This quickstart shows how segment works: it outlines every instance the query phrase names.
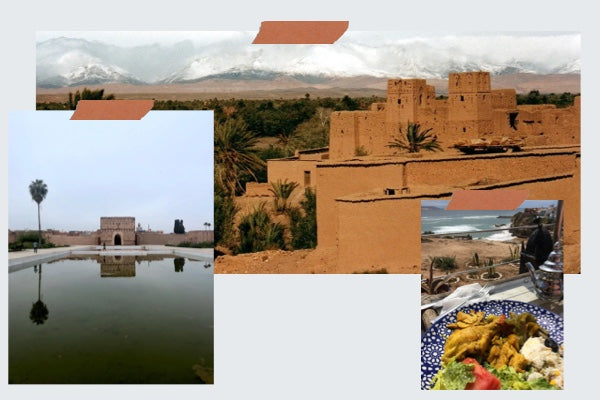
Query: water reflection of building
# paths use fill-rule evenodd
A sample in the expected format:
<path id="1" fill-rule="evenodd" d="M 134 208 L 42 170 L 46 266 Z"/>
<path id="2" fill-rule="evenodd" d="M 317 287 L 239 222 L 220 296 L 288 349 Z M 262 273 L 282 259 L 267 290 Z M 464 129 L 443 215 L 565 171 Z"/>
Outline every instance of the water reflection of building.
<path id="1" fill-rule="evenodd" d="M 136 271 L 135 266 L 136 256 L 117 256 L 101 256 L 99 261 L 101 265 L 101 277 L 135 277 L 135 273 Z"/>

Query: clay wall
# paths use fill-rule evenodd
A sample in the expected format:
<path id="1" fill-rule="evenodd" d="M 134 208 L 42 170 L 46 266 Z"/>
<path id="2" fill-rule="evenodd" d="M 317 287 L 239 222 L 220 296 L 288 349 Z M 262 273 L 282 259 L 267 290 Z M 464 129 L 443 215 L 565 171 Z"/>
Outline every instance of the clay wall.
<path id="1" fill-rule="evenodd" d="M 136 232 L 138 245 L 177 245 L 184 242 L 200 243 L 203 242 L 214 242 L 214 231 L 210 230 L 199 230 L 195 231 L 190 231 L 183 234 L 163 234 L 151 232 Z"/>
<path id="2" fill-rule="evenodd" d="M 52 243 L 58 246 L 63 246 L 67 245 L 71 246 L 80 245 L 98 245 L 100 236 L 97 234 L 86 236 L 77 236 L 62 234 L 45 234 L 44 236 Z"/>
<path id="3" fill-rule="evenodd" d="M 581 127 L 580 120 L 580 110 L 575 106 L 559 109 L 552 105 L 521 105 L 511 113 L 517 115 L 513 118 L 516 130 L 510 126 L 510 113 L 507 112 L 503 122 L 498 109 L 494 113 L 494 128 L 496 132 L 501 132 L 503 135 L 525 137 L 527 146 L 567 144 L 579 144 Z"/>
<path id="4" fill-rule="evenodd" d="M 420 199 L 409 199 L 398 197 L 392 197 L 363 201 L 337 200 L 339 230 L 337 236 L 337 245 L 338 263 L 348 270 L 359 272 L 386 268 L 389 273 L 419 273 L 421 264 L 420 243 Z M 566 273 L 578 273 L 580 268 L 580 177 L 578 171 L 571 177 L 564 177 L 537 182 L 508 184 L 502 188 L 511 189 L 524 189 L 528 191 L 528 199 L 549 199 L 564 200 L 565 212 L 564 237 L 564 264 Z M 433 198 L 425 196 L 421 199 Z"/>
<path id="5" fill-rule="evenodd" d="M 541 130 L 546 137 L 549 144 L 581 144 L 581 139 L 580 134 L 581 130 L 580 115 L 580 111 L 575 107 L 568 107 L 570 108 L 552 109 L 545 110 L 541 112 Z"/>
<path id="6" fill-rule="evenodd" d="M 386 107 L 386 103 L 380 102 L 376 102 L 378 103 L 372 103 L 370 107 L 370 111 L 385 111 Z"/>
<path id="7" fill-rule="evenodd" d="M 427 85 L 425 79 L 393 79 L 388 81 L 388 87 L 386 109 L 386 133 L 388 137 L 397 134 L 400 126 L 404 126 L 408 121 L 415 122 L 418 120 L 418 112 L 419 108 L 429 106 L 435 98 L 435 94 L 431 99 L 431 87 Z"/>
<path id="8" fill-rule="evenodd" d="M 485 135 L 490 135 L 493 131 L 492 116 L 492 96 L 490 82 L 490 75 L 486 72 L 470 72 L 466 73 L 450 73 L 449 78 L 448 111 L 448 127 L 446 131 L 447 140 L 454 142 L 460 140 L 476 138 Z"/>
<path id="9" fill-rule="evenodd" d="M 427 187 L 463 188 L 472 185 L 494 184 L 521 179 L 530 180 L 573 173 L 578 166 L 578 156 L 575 150 L 567 150 L 541 153 L 520 153 L 455 157 L 409 160 L 376 164 L 344 163 L 318 166 L 317 171 L 319 183 L 317 200 L 318 240 L 319 246 L 327 247 L 336 246 L 339 229 L 338 206 L 336 199 L 341 197 L 364 192 L 382 191 L 386 188 L 398 188 L 407 187 L 411 189 Z M 580 191 L 578 186 L 569 190 Z"/>
<path id="10" fill-rule="evenodd" d="M 279 160 L 267 160 L 268 180 L 270 182 L 275 182 L 280 179 L 283 180 L 287 179 L 290 182 L 295 182 L 299 184 L 297 191 L 303 193 L 305 187 L 316 187 L 317 179 L 316 167 L 319 163 L 318 161 L 306 160 L 288 160 L 283 159 Z"/>
<path id="11" fill-rule="evenodd" d="M 100 229 L 123 229 L 127 230 L 135 228 L 135 217 L 100 217 Z"/>
<path id="12" fill-rule="evenodd" d="M 300 160 L 310 160 L 317 161 L 329 159 L 329 147 L 324 147 L 322 148 L 302 150 L 295 150 L 295 157 Z"/>
<path id="13" fill-rule="evenodd" d="M 271 187 L 270 184 L 266 183 L 251 182 L 247 182 L 245 189 L 244 196 L 251 197 L 272 197 L 272 194 L 269 189 Z"/>
<path id="14" fill-rule="evenodd" d="M 421 125 L 421 130 L 432 128 L 431 133 L 437 135 L 439 140 L 443 146 L 447 145 L 451 145 L 451 143 L 447 141 L 447 133 L 446 135 L 448 112 L 448 105 L 446 100 L 433 100 L 431 106 L 422 108 L 419 109 L 417 122 Z M 403 131 L 405 130 L 405 126 L 403 126 Z"/>
<path id="15" fill-rule="evenodd" d="M 347 111 L 342 111 L 340 112 L 333 112 L 330 116 L 330 126 L 329 149 L 331 159 L 340 159 L 353 157 L 358 146 L 358 139 L 355 124 L 355 112 Z"/>
<path id="16" fill-rule="evenodd" d="M 447 133 L 456 136 L 461 136 L 465 138 L 473 138 L 492 133 L 492 118 L 491 93 L 478 93 L 476 94 L 450 94 L 448 100 L 448 126 Z"/>
<path id="17" fill-rule="evenodd" d="M 542 177 L 571 172 L 575 169 L 575 158 L 571 151 L 567 151 L 562 154 L 545 155 L 526 153 L 501 154 L 444 159 L 440 160 L 430 159 L 408 162 L 406 166 L 407 185 L 432 185 L 455 186 L 472 185 L 478 182 L 488 184 L 512 180 L 531 178 L 533 176 Z"/>
<path id="18" fill-rule="evenodd" d="M 495 109 L 492 113 L 493 137 L 511 137 L 520 138 L 523 134 L 518 132 L 517 125 L 518 127 L 517 119 L 518 113 L 517 115 L 516 110 L 502 109 Z M 511 126 L 511 121 L 513 121 L 513 126 Z"/>
<path id="19" fill-rule="evenodd" d="M 491 90 L 492 102 L 492 109 L 506 109 L 513 110 L 517 108 L 516 95 L 516 89 L 497 89 Z"/>
<path id="20" fill-rule="evenodd" d="M 448 93 L 452 94 L 470 93 L 491 92 L 491 81 L 489 72 L 475 71 L 476 72 L 449 73 Z"/>
<path id="21" fill-rule="evenodd" d="M 337 209 L 335 198 L 351 194 L 371 191 L 387 187 L 397 188 L 402 186 L 402 173 L 403 167 L 401 163 L 395 164 L 391 163 L 373 166 L 365 163 L 362 165 L 358 164 L 350 165 L 350 164 L 322 166 L 317 166 L 317 175 L 319 184 L 317 192 L 317 225 L 318 245 L 325 247 L 336 246 L 337 223 L 336 213 Z"/>
<path id="22" fill-rule="evenodd" d="M 358 147 L 367 151 L 368 155 L 382 155 L 389 154 L 390 150 L 387 146 L 391 140 L 391 138 L 385 134 L 385 124 L 386 116 L 384 112 L 366 112 L 364 113 L 355 113 L 355 124 L 358 134 Z"/>
<path id="23" fill-rule="evenodd" d="M 393 199 L 368 201 L 337 201 L 338 212 L 337 217 L 339 226 L 337 238 L 337 249 L 338 264 L 353 272 L 359 272 L 372 271 L 384 268 L 390 273 L 420 273 L 420 200 L 405 200 L 401 202 Z"/>
<path id="24" fill-rule="evenodd" d="M 102 244 L 110 245 L 114 245 L 118 234 L 122 245 L 135 245 L 135 217 L 101 217 L 100 222 L 100 239 Z"/>

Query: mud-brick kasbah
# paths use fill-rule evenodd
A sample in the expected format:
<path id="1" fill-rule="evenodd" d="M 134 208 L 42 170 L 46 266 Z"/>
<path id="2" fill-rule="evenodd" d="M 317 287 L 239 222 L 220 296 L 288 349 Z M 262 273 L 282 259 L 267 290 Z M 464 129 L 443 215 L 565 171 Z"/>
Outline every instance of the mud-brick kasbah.
<path id="1" fill-rule="evenodd" d="M 564 231 L 565 273 L 580 272 L 580 96 L 575 97 L 573 107 L 557 108 L 553 105 L 517 105 L 515 89 L 491 89 L 490 74 L 486 71 L 449 74 L 447 99 L 436 99 L 435 88 L 422 79 L 393 79 L 388 81 L 386 102 L 374 103 L 369 111 L 351 111 L 335 112 L 331 115 L 329 147 L 298 152 L 292 158 L 268 160 L 268 182 L 280 180 L 296 181 L 300 185 L 293 196 L 300 197 L 307 186 L 317 190 L 317 232 L 318 248 L 334 253 L 339 272 L 364 271 L 386 268 L 389 273 L 420 273 L 420 201 L 426 199 L 449 199 L 456 190 L 520 189 L 528 191 L 528 199 L 547 199 L 564 200 Z M 443 152 L 402 153 L 388 146 L 401 130 L 405 133 L 408 122 L 420 124 L 422 129 L 431 129 L 444 148 Z M 505 143 L 507 137 L 522 144 L 519 151 L 465 154 L 453 147 L 456 143 L 483 139 L 488 143 Z M 267 184 L 248 184 L 245 197 L 268 196 Z"/>
<path id="2" fill-rule="evenodd" d="M 212 230 L 196 230 L 187 232 L 183 234 L 165 233 L 161 231 L 153 231 L 149 229 L 143 229 L 140 223 L 136 228 L 135 221 L 135 217 L 100 217 L 100 229 L 93 232 L 82 232 L 78 231 L 70 232 L 61 232 L 53 230 L 47 230 L 42 232 L 43 237 L 47 241 L 59 246 L 90 245 L 122 246 L 139 245 L 171 245 L 175 246 L 185 242 L 190 243 L 201 243 L 212 242 L 214 239 L 214 234 Z M 15 241 L 19 233 L 18 231 L 13 232 L 9 231 L 9 242 Z"/>

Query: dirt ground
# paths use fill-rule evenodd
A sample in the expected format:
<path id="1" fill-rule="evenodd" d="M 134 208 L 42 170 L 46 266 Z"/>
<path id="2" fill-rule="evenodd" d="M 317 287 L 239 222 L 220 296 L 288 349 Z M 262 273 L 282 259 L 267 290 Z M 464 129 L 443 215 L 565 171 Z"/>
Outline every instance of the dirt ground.
<path id="1" fill-rule="evenodd" d="M 332 251 L 307 249 L 307 250 L 286 251 L 280 250 L 271 250 L 253 253 L 241 254 L 234 256 L 225 255 L 217 257 L 214 264 L 214 273 L 219 274 L 294 274 L 300 273 L 305 274 L 339 273 L 335 261 L 335 256 Z"/>
<path id="2" fill-rule="evenodd" d="M 421 244 L 421 269 L 423 278 L 428 278 L 431 264 L 431 258 L 437 256 L 445 256 L 456 257 L 459 268 L 453 272 L 465 271 L 472 268 L 468 267 L 472 259 L 474 253 L 478 253 L 481 263 L 487 262 L 491 257 L 495 263 L 500 263 L 503 259 L 510 258 L 511 252 L 511 248 L 520 247 L 521 240 L 514 240 L 509 242 L 505 242 L 484 240 L 471 240 L 451 239 L 433 238 Z M 498 267 L 495 269 L 502 275 L 500 279 L 504 279 L 519 274 L 519 266 L 517 262 L 510 265 Z M 451 287 L 455 288 L 462 285 L 476 282 L 485 283 L 486 281 L 479 277 L 486 271 L 480 271 L 478 274 L 479 278 L 474 280 L 474 276 L 460 275 L 458 282 L 451 284 Z M 445 275 L 447 273 L 434 268 L 433 273 L 434 277 Z"/>
<path id="3" fill-rule="evenodd" d="M 335 249 L 313 249 L 292 251 L 272 250 L 254 253 L 242 254 L 234 256 L 224 255 L 217 258 L 214 266 L 216 274 L 297 274 L 361 273 L 374 271 L 345 270 L 338 266 L 335 260 Z M 482 262 L 492 257 L 497 262 L 510 256 L 510 248 L 516 246 L 518 243 L 480 240 L 440 239 L 436 238 L 422 244 L 422 276 L 425 278 L 429 276 L 430 257 L 439 256 L 455 256 L 459 265 L 458 271 L 469 269 L 465 266 L 472 258 L 473 254 L 477 252 Z M 500 267 L 496 269 L 506 277 L 518 274 L 518 265 L 514 266 Z M 445 275 L 442 271 L 434 270 L 434 276 Z"/>

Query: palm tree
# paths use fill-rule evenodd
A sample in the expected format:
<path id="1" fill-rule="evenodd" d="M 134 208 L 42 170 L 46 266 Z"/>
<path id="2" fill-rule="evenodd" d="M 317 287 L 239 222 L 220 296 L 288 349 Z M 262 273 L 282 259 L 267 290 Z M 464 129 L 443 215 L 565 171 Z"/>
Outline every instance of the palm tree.
<path id="1" fill-rule="evenodd" d="M 46 305 L 41 300 L 41 283 L 42 269 L 42 265 L 40 265 L 38 275 L 39 279 L 38 282 L 38 301 L 33 304 L 29 316 L 31 321 L 37 325 L 43 324 L 48 318 L 49 311 Z"/>
<path id="2" fill-rule="evenodd" d="M 295 182 L 288 182 L 286 178 L 284 181 L 280 179 L 275 182 L 271 182 L 271 186 L 268 190 L 275 196 L 274 203 L 274 207 L 277 212 L 282 212 L 287 210 L 288 206 L 287 202 L 292 192 L 300 185 Z"/>
<path id="3" fill-rule="evenodd" d="M 387 147 L 396 148 L 403 150 L 408 150 L 409 153 L 417 153 L 421 150 L 432 151 L 443 151 L 443 150 L 438 141 L 436 135 L 430 133 L 432 128 L 427 129 L 423 131 L 420 131 L 420 124 L 408 122 L 405 137 L 402 136 L 402 128 L 400 128 L 400 136 L 388 144 Z"/>
<path id="4" fill-rule="evenodd" d="M 29 187 L 29 191 L 31 195 L 33 201 L 37 202 L 38 210 L 38 240 L 40 249 L 42 244 L 41 235 L 41 230 L 40 207 L 40 203 L 44 200 L 46 196 L 48 191 L 47 186 L 42 180 L 38 179 L 30 183 Z"/>
<path id="5" fill-rule="evenodd" d="M 254 147 L 257 143 L 258 139 L 253 133 L 249 131 L 247 125 L 240 119 L 231 119 L 222 124 L 216 124 L 214 135 L 215 159 L 215 175 L 216 183 L 220 185 L 232 195 L 238 189 L 244 190 L 239 180 L 245 175 L 249 175 L 256 180 L 256 172 L 264 167 L 265 163 L 258 156 Z"/>

